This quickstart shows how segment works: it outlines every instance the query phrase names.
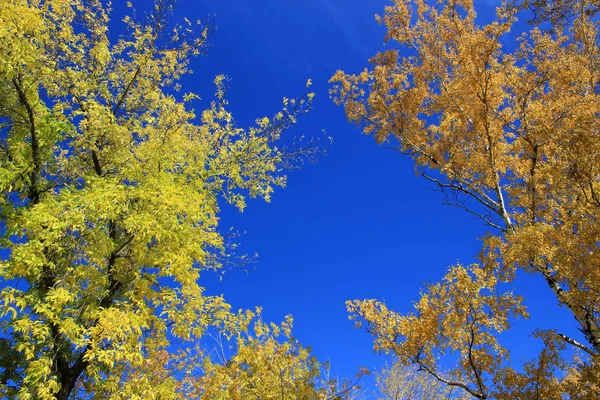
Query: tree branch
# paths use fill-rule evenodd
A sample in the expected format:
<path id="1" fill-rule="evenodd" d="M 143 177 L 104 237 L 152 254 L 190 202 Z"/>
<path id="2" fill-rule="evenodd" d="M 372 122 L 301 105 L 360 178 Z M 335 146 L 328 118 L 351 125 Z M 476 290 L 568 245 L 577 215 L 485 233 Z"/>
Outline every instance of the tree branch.
<path id="1" fill-rule="evenodd" d="M 476 366 L 474 361 L 472 352 L 475 341 L 474 325 L 477 319 L 475 315 L 469 323 L 469 314 L 467 314 L 467 322 L 469 325 L 469 336 L 470 334 L 468 349 L 468 355 L 469 363 L 475 375 L 480 392 L 483 394 L 485 393 L 486 389 L 480 374 Z M 468 305 L 472 313 L 476 312 L 475 311 L 471 304 Z"/>
<path id="2" fill-rule="evenodd" d="M 29 175 L 30 179 L 29 193 L 28 196 L 33 204 L 37 204 L 39 201 L 39 193 L 37 187 L 37 179 L 41 169 L 41 164 L 39 140 L 37 134 L 34 110 L 27 98 L 26 94 L 21 85 L 21 83 L 17 78 L 13 78 L 12 83 L 18 94 L 19 100 L 26 110 L 30 129 L 33 169 Z"/>
<path id="3" fill-rule="evenodd" d="M 487 397 L 484 395 L 475 391 L 467 386 L 466 384 L 460 382 L 452 381 L 446 379 L 440 376 L 429 368 L 419 360 L 415 360 L 415 361 L 419 367 L 419 370 L 425 371 L 431 375 L 437 380 L 450 386 L 457 387 L 461 388 L 466 391 L 474 397 L 481 400 L 485 400 Z"/>
<path id="4" fill-rule="evenodd" d="M 598 354 L 583 344 L 565 335 L 560 333 L 556 335 L 564 341 L 576 347 L 592 356 L 597 356 Z"/>

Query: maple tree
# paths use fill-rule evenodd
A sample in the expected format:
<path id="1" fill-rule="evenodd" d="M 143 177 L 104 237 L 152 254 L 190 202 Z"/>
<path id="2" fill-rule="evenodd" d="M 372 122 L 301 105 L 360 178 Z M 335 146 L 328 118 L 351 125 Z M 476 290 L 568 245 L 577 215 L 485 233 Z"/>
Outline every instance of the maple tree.
<path id="1" fill-rule="evenodd" d="M 299 386 L 316 399 L 324 390 L 314 378 L 318 364 L 290 337 L 291 321 L 280 327 L 257 322 L 254 333 L 248 327 L 255 314 L 233 311 L 221 296 L 208 295 L 198 281 L 201 272 L 222 267 L 230 252 L 225 235 L 218 230 L 219 203 L 223 200 L 243 210 L 247 196 L 269 200 L 274 188 L 285 184 L 284 169 L 321 156 L 318 139 L 275 146 L 282 133 L 311 108 L 313 93 L 284 101 L 283 109 L 271 118 L 260 118 L 250 128 L 237 127 L 226 103 L 227 78 L 216 77 L 216 97 L 205 110 L 196 113 L 191 107 L 198 95 L 180 92 L 179 79 L 189 71 L 190 58 L 204 53 L 213 29 L 211 23 L 171 25 L 173 0 L 157 0 L 144 17 L 137 17 L 130 3 L 121 34 L 114 34 L 110 6 L 99 0 L 12 0 L 0 2 L 0 204 L 2 260 L 0 264 L 0 394 L 9 398 L 32 399 L 121 398 L 182 398 L 188 389 L 189 398 L 210 398 L 211 376 L 231 376 L 235 383 L 261 375 L 264 394 L 280 387 L 262 360 L 252 361 L 243 357 L 263 357 L 289 365 L 285 387 Z M 233 362 L 223 365 L 211 360 L 211 352 L 193 351 L 214 329 L 225 333 L 239 348 Z"/>
<path id="2" fill-rule="evenodd" d="M 415 364 L 418 369 L 451 386 L 464 390 L 475 398 L 597 398 L 600 393 L 598 384 L 600 348 L 600 277 L 598 244 L 600 240 L 600 205 L 599 76 L 598 21 L 599 2 L 588 0 L 563 0 L 507 1 L 497 8 L 495 21 L 480 25 L 472 0 L 434 1 L 436 2 L 395 0 L 378 20 L 387 27 L 386 40 L 394 45 L 370 59 L 371 66 L 358 74 L 335 73 L 331 97 L 345 107 L 347 118 L 380 142 L 396 143 L 398 150 L 413 159 L 417 172 L 445 193 L 446 202 L 464 209 L 480 218 L 491 230 L 484 239 L 479 265 L 451 267 L 441 283 L 427 286 L 411 314 L 401 316 L 377 300 L 358 300 L 347 302 L 352 316 L 375 336 L 374 349 L 394 353 L 403 364 Z M 545 346 L 537 359 L 524 364 L 522 373 L 510 366 L 509 351 L 498 342 L 498 333 L 509 329 L 514 318 L 527 317 L 524 300 L 508 289 L 518 269 L 544 280 L 560 305 L 572 314 L 583 338 L 566 335 L 558 325 L 554 331 L 537 331 Z M 575 363 L 563 358 L 565 346 L 583 353 Z M 515 33 L 516 18 L 531 19 L 529 28 Z M 446 356 L 457 363 L 446 375 L 440 370 Z M 514 49 L 507 45 L 519 39 Z"/>

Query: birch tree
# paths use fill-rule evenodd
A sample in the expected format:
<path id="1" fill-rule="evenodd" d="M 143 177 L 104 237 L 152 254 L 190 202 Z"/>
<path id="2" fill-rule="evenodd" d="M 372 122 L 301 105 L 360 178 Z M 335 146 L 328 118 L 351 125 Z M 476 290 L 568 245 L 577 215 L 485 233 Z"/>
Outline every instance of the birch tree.
<path id="1" fill-rule="evenodd" d="M 476 398 L 562 398 L 568 395 L 592 398 L 598 397 L 598 356 L 600 352 L 599 302 L 600 182 L 599 100 L 598 1 L 581 0 L 509 2 L 498 7 L 494 21 L 479 25 L 473 0 L 433 1 L 394 0 L 379 21 L 386 26 L 390 49 L 371 57 L 371 66 L 358 74 L 336 73 L 333 79 L 332 99 L 345 107 L 347 118 L 381 143 L 393 144 L 398 151 L 414 160 L 416 171 L 445 194 L 445 201 L 475 215 L 489 228 L 478 265 L 452 267 L 441 283 L 427 287 L 410 315 L 399 315 L 373 299 L 348 302 L 350 313 L 375 336 L 375 349 L 390 352 L 452 386 L 461 388 Z M 514 318 L 527 317 L 524 300 L 506 289 L 519 269 L 544 281 L 555 297 L 557 305 L 571 312 L 582 337 L 567 336 L 560 325 L 553 331 L 535 333 L 546 343 L 538 360 L 532 360 L 521 374 L 511 369 L 508 352 L 497 340 L 497 334 L 509 328 Z M 585 354 L 584 360 L 573 367 L 579 377 L 577 385 L 563 378 L 569 369 L 560 355 L 566 345 Z M 439 375 L 439 361 L 452 353 L 459 360 L 450 377 Z M 516 18 L 532 19 L 528 30 L 515 32 Z M 518 39 L 515 48 L 506 45 Z"/>

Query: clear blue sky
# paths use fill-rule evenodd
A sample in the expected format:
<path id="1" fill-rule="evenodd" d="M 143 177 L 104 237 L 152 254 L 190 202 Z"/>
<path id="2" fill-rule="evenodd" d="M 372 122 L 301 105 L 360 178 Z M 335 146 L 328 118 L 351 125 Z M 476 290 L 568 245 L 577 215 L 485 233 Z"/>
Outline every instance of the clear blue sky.
<path id="1" fill-rule="evenodd" d="M 192 61 L 194 74 L 183 81 L 184 91 L 195 91 L 204 99 L 195 107 L 200 110 L 211 100 L 213 76 L 224 73 L 231 79 L 229 96 L 230 108 L 239 124 L 245 127 L 257 118 L 277 112 L 284 96 L 293 97 L 304 92 L 306 79 L 311 77 L 316 95 L 313 112 L 303 117 L 289 135 L 318 135 L 323 129 L 334 138 L 330 154 L 319 163 L 290 174 L 287 187 L 276 192 L 270 204 L 252 200 L 243 215 L 225 205 L 220 226 L 245 231 L 241 251 L 261 255 L 253 271 L 247 274 L 234 270 L 228 271 L 221 282 L 213 273 L 206 273 L 201 279 L 210 294 L 223 294 L 235 308 L 263 307 L 266 320 L 281 321 L 287 313 L 295 317 L 295 335 L 303 344 L 312 346 L 314 354 L 322 361 L 330 360 L 335 374 L 351 377 L 361 364 L 375 371 L 386 358 L 373 355 L 370 336 L 363 330 L 355 329 L 348 319 L 344 304 L 347 299 L 377 298 L 386 301 L 391 309 L 408 312 L 424 281 L 437 281 L 448 266 L 457 262 L 470 263 L 481 247 L 478 240 L 487 230 L 482 224 L 464 211 L 442 205 L 442 195 L 431 190 L 431 184 L 415 177 L 411 161 L 363 135 L 345 120 L 344 112 L 328 99 L 329 78 L 338 69 L 356 73 L 367 66 L 367 59 L 383 47 L 384 29 L 375 22 L 374 15 L 383 12 L 386 0 L 180 0 L 176 10 L 176 20 L 187 16 L 191 21 L 214 14 L 217 28 L 208 56 Z M 538 347 L 527 337 L 534 327 L 574 327 L 572 318 L 558 308 L 549 290 L 540 279 L 519 279 L 516 290 L 526 295 L 533 320 L 518 323 L 518 329 L 503 338 L 517 360 Z M 476 1 L 479 15 L 489 19 L 493 10 L 493 1 Z"/>

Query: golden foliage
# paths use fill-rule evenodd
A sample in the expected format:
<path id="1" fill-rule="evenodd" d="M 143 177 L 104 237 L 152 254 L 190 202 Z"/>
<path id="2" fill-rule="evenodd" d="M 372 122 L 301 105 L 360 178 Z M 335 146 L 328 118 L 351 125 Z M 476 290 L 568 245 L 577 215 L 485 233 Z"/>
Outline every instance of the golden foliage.
<path id="1" fill-rule="evenodd" d="M 216 346 L 206 347 L 207 342 L 174 354 L 161 350 L 152 350 L 145 356 L 145 366 L 131 372 L 126 381 L 126 385 L 139 386 L 140 382 L 150 383 L 141 398 L 159 398 L 165 387 L 178 398 L 189 399 L 246 399 L 250 398 L 271 399 L 305 399 L 338 400 L 353 399 L 360 388 L 357 383 L 365 372 L 358 373 L 356 382 L 329 379 L 324 372 L 325 364 L 321 364 L 309 354 L 310 349 L 302 347 L 292 335 L 292 318 L 288 315 L 281 324 L 263 322 L 260 308 L 253 312 L 241 311 L 223 324 L 207 333 Z M 154 345 L 149 349 L 158 349 Z"/>
<path id="2" fill-rule="evenodd" d="M 349 302 L 349 310 L 369 324 L 377 349 L 396 352 L 402 359 L 420 363 L 434 375 L 438 356 L 449 350 L 460 352 L 459 364 L 453 372 L 453 381 L 479 399 L 501 396 L 492 390 L 505 350 L 498 346 L 495 335 L 508 327 L 508 315 L 525 315 L 520 300 L 509 293 L 500 296 L 495 288 L 513 280 L 517 268 L 538 276 L 548 284 L 560 305 L 571 311 L 585 337 L 580 341 L 557 332 L 548 333 L 553 339 L 573 346 L 595 360 L 600 351 L 599 303 L 600 299 L 600 254 L 597 247 L 600 242 L 600 169 L 599 113 L 598 2 L 584 0 L 509 2 L 498 8 L 495 21 L 479 26 L 473 2 L 466 0 L 436 2 L 395 0 L 379 19 L 387 28 L 387 39 L 394 47 L 371 58 L 371 68 L 353 76 L 339 70 L 333 77 L 332 99 L 344 105 L 348 119 L 380 142 L 394 142 L 400 151 L 414 159 L 417 171 L 446 193 L 446 201 L 477 215 L 491 230 L 484 242 L 480 268 L 452 267 L 441 286 L 431 286 L 418 303 L 416 315 L 400 316 L 374 301 Z M 536 12 L 533 26 L 525 32 L 514 32 L 514 23 L 528 5 Z M 461 283 L 458 272 L 475 277 L 466 280 L 470 300 L 448 286 Z M 565 366 L 556 362 L 548 364 L 551 352 L 545 352 L 539 365 Z M 493 316 L 488 325 L 479 327 L 481 315 Z M 518 47 L 511 49 L 505 44 L 518 35 Z M 542 387 L 551 387 L 549 375 Z M 456 303 L 456 312 L 447 308 Z M 547 368 L 542 372 L 556 375 Z"/>
<path id="3" fill-rule="evenodd" d="M 292 319 L 289 315 L 280 325 L 272 323 L 268 324 L 261 320 L 259 309 L 256 314 L 247 312 L 243 329 L 237 329 L 234 355 L 227 360 L 223 350 L 222 358 L 226 359 L 216 363 L 208 357 L 202 361 L 202 376 L 198 379 L 190 379 L 184 398 L 215 399 L 237 399 L 241 400 L 251 398 L 293 400 L 308 399 L 336 400 L 349 399 L 353 392 L 359 388 L 355 383 L 350 387 L 338 387 L 336 380 L 331 381 L 322 379 L 321 366 L 309 353 L 309 349 L 303 348 L 291 334 Z"/>

